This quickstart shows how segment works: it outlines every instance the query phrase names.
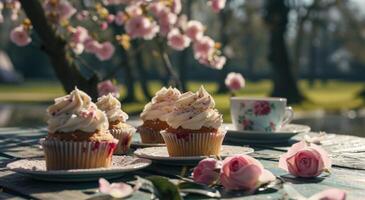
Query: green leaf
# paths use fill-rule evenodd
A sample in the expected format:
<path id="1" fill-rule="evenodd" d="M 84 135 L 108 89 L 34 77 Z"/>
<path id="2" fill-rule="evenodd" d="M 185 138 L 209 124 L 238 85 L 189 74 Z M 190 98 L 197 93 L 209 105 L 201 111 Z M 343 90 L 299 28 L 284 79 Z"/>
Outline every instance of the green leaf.
<path id="1" fill-rule="evenodd" d="M 155 188 L 156 192 L 156 196 L 161 200 L 182 200 L 178 187 L 167 178 L 159 176 L 150 176 L 146 178 L 146 179 L 152 182 L 152 183 Z"/>
<path id="2" fill-rule="evenodd" d="M 192 182 L 183 182 L 178 185 L 178 186 L 181 192 L 186 193 L 203 195 L 208 197 L 215 198 L 221 198 L 221 194 L 216 190 L 209 187 L 205 185 Z"/>

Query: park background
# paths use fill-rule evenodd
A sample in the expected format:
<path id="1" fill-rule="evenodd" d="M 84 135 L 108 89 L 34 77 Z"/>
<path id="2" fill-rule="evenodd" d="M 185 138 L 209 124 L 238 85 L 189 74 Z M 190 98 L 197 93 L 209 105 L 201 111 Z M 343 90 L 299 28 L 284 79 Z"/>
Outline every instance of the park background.
<path id="1" fill-rule="evenodd" d="M 172 63 L 183 84 L 183 90 L 196 90 L 202 83 L 216 100 L 217 107 L 224 115 L 225 122 L 230 122 L 229 105 L 230 93 L 223 82 L 229 72 L 239 72 L 245 77 L 246 86 L 235 95 L 242 96 L 279 96 L 288 98 L 296 113 L 296 123 L 310 124 L 314 130 L 358 135 L 364 137 L 365 121 L 365 53 L 365 1 L 359 0 L 271 0 L 267 2 L 262 0 L 228 0 L 224 9 L 218 14 L 211 12 L 205 0 L 183 0 L 183 10 L 190 18 L 202 21 L 207 28 L 207 34 L 221 43 L 223 53 L 228 59 L 223 69 L 218 70 L 203 66 L 193 59 L 191 47 L 181 52 L 168 50 Z M 0 126 L 45 126 L 45 110 L 54 98 L 66 94 L 55 74 L 47 55 L 35 45 L 19 47 L 10 42 L 9 33 L 16 24 L 6 19 L 0 26 Z M 112 75 L 120 88 L 122 107 L 132 118 L 138 117 L 144 106 L 161 87 L 168 84 L 168 74 L 162 66 L 162 61 L 156 52 L 156 47 L 153 42 L 134 40 L 129 52 L 117 52 L 111 60 L 101 62 L 91 55 L 82 55 L 88 66 L 81 69 L 86 76 L 93 70 L 98 71 L 105 79 Z M 102 33 L 105 38 L 112 37 L 114 28 Z"/>

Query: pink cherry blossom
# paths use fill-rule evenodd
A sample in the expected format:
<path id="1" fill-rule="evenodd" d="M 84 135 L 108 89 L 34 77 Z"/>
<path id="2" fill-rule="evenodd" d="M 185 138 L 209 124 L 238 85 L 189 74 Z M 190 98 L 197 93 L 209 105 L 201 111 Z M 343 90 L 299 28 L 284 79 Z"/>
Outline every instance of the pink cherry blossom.
<path id="1" fill-rule="evenodd" d="M 213 12 L 217 13 L 225 7 L 226 1 L 227 0 L 210 0 L 208 3 L 208 5 L 210 5 L 213 11 Z"/>
<path id="2" fill-rule="evenodd" d="M 221 69 L 222 69 L 226 62 L 226 58 L 224 56 L 220 56 L 214 55 L 216 56 L 213 56 L 209 62 L 209 64 L 212 68 L 220 70 Z"/>
<path id="3" fill-rule="evenodd" d="M 100 178 L 99 181 L 99 190 L 100 192 L 111 196 L 114 198 L 124 198 L 130 196 L 133 192 L 133 188 L 129 185 L 122 182 L 118 183 L 114 183 L 110 184 L 106 179 L 102 178 Z"/>
<path id="4" fill-rule="evenodd" d="M 240 190 L 253 191 L 261 185 L 275 180 L 275 176 L 270 172 L 264 168 L 262 164 L 257 160 L 247 155 L 237 155 L 239 156 L 227 157 L 223 162 L 220 174 L 220 180 L 225 189 L 230 190 Z"/>
<path id="5" fill-rule="evenodd" d="M 59 3 L 58 7 L 57 10 L 58 8 L 58 13 L 61 20 L 66 19 L 68 19 L 76 13 L 76 9 L 66 0 L 60 0 Z"/>
<path id="6" fill-rule="evenodd" d="M 171 9 L 173 13 L 178 14 L 182 11 L 182 5 L 181 0 L 173 0 L 172 8 Z"/>
<path id="7" fill-rule="evenodd" d="M 155 1 L 157 2 L 152 2 L 148 7 L 149 11 L 152 12 L 153 15 L 157 17 L 158 16 L 159 16 L 162 10 L 166 8 L 165 4 L 164 3 L 160 1 Z"/>
<path id="8" fill-rule="evenodd" d="M 126 32 L 133 38 L 140 38 L 151 39 L 154 37 L 158 30 L 158 28 L 155 23 L 156 22 L 153 22 L 148 18 L 144 16 L 136 16 L 127 21 L 125 25 Z"/>
<path id="9" fill-rule="evenodd" d="M 242 89 L 245 85 L 245 80 L 241 74 L 239 73 L 232 72 L 228 74 L 225 80 L 225 85 L 232 91 L 236 91 Z"/>
<path id="10" fill-rule="evenodd" d="M 346 192 L 342 190 L 334 188 L 330 188 L 320 192 L 310 197 L 308 200 L 345 200 L 346 198 Z"/>
<path id="11" fill-rule="evenodd" d="M 115 15 L 111 14 L 109 14 L 106 19 L 107 21 L 107 23 L 112 24 L 110 23 L 114 22 L 115 18 Z"/>
<path id="12" fill-rule="evenodd" d="M 190 40 L 186 35 L 182 34 L 181 34 L 179 30 L 175 28 L 171 31 L 169 33 L 167 37 L 168 41 L 168 45 L 174 49 L 180 51 L 184 49 L 189 46 L 190 42 Z"/>
<path id="13" fill-rule="evenodd" d="M 77 43 L 83 43 L 89 38 L 88 31 L 88 30 L 81 26 L 77 26 L 72 32 L 71 39 L 72 42 Z"/>
<path id="14" fill-rule="evenodd" d="M 194 41 L 198 40 L 203 37 L 204 29 L 204 27 L 201 22 L 193 20 L 192 20 L 188 22 L 187 25 L 185 32 L 185 33 L 190 39 Z"/>
<path id="15" fill-rule="evenodd" d="M 85 50 L 86 52 L 91 53 L 96 53 L 100 48 L 101 50 L 101 45 L 98 41 L 91 39 L 93 38 L 89 38 L 84 42 Z"/>
<path id="16" fill-rule="evenodd" d="M 198 59 L 203 58 L 207 58 L 213 53 L 214 49 L 215 42 L 209 37 L 207 36 L 205 36 L 199 39 L 200 40 L 195 41 L 193 46 L 194 54 L 195 58 Z"/>
<path id="17" fill-rule="evenodd" d="M 115 48 L 111 43 L 107 41 L 108 42 L 104 42 L 101 44 L 101 48 L 98 48 L 96 52 L 95 53 L 98 59 L 102 61 L 108 60 L 113 56 L 115 49 Z"/>
<path id="18" fill-rule="evenodd" d="M 120 95 L 117 86 L 114 85 L 111 80 L 105 80 L 107 81 L 103 81 L 99 83 L 98 83 L 97 87 L 98 91 L 98 95 L 101 96 L 111 94 L 118 99 Z"/>
<path id="19" fill-rule="evenodd" d="M 201 160 L 198 164 L 194 169 L 193 172 L 193 180 L 198 183 L 209 185 L 210 185 L 217 181 L 219 177 L 219 172 L 221 165 L 221 163 L 215 159 L 211 158 L 208 158 Z"/>
<path id="20" fill-rule="evenodd" d="M 165 36 L 169 33 L 172 28 L 173 25 L 176 24 L 177 20 L 178 19 L 176 14 L 172 12 L 171 11 L 169 8 L 166 8 L 160 11 L 158 18 L 158 22 L 160 26 L 160 35 Z"/>
<path id="21" fill-rule="evenodd" d="M 21 25 L 17 27 L 16 27 L 11 31 L 10 36 L 10 40 L 14 43 L 19 46 L 25 46 L 29 44 L 32 40 L 29 36 L 29 34 L 27 30 L 26 31 L 22 25 Z"/>
<path id="22" fill-rule="evenodd" d="M 119 10 L 115 16 L 115 19 L 114 20 L 116 24 L 120 26 L 124 24 L 127 19 L 127 17 L 124 12 L 120 11 Z"/>
<path id="23" fill-rule="evenodd" d="M 279 162 L 279 167 L 287 171 L 291 174 L 298 177 L 315 177 L 319 175 L 324 171 L 331 169 L 331 161 L 326 151 L 321 148 L 320 146 L 313 144 L 308 143 L 304 141 L 301 141 L 291 146 L 287 153 L 281 155 Z"/>
<path id="24" fill-rule="evenodd" d="M 137 4 L 130 4 L 130 5 L 126 7 L 125 11 L 127 12 L 130 17 L 134 17 L 139 16 L 143 14 L 143 12 L 140 6 L 140 4 L 139 4 L 135 3 Z"/>

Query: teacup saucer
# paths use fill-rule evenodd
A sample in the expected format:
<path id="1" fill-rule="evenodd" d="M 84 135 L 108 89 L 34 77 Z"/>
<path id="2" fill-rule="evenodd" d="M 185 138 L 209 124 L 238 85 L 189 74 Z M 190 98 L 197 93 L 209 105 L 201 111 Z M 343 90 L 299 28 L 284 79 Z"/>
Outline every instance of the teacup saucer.
<path id="1" fill-rule="evenodd" d="M 160 163 L 160 164 L 180 166 L 187 165 L 192 166 L 190 165 L 195 165 L 201 160 L 207 157 L 208 156 L 200 156 L 178 157 L 171 157 L 168 155 L 167 148 L 165 147 L 148 147 L 150 148 L 139 149 L 134 152 L 135 155 L 141 158 L 149 159 L 156 163 Z M 253 153 L 254 149 L 248 147 L 236 146 L 224 145 L 222 146 L 221 155 L 219 155 L 223 158 L 230 156 L 236 155 Z"/>
<path id="2" fill-rule="evenodd" d="M 34 179 L 46 181 L 63 182 L 74 182 L 93 181 L 97 180 L 102 177 L 109 179 L 124 176 L 128 172 L 134 171 L 145 168 L 151 164 L 151 160 L 136 157 L 126 156 L 113 156 L 112 161 L 112 166 L 108 168 L 79 169 L 63 170 L 46 170 L 46 164 L 44 158 L 38 158 L 24 159 L 12 162 L 7 165 L 7 168 L 13 171 L 27 176 Z"/>
<path id="3" fill-rule="evenodd" d="M 225 141 L 232 142 L 241 142 L 246 143 L 244 142 L 257 143 L 281 143 L 286 142 L 292 137 L 298 134 L 299 133 L 306 133 L 310 131 L 311 129 L 309 126 L 296 124 L 288 124 L 282 127 L 281 129 L 274 132 L 252 131 L 244 131 L 236 130 L 233 124 L 225 124 L 228 130 L 225 139 Z"/>

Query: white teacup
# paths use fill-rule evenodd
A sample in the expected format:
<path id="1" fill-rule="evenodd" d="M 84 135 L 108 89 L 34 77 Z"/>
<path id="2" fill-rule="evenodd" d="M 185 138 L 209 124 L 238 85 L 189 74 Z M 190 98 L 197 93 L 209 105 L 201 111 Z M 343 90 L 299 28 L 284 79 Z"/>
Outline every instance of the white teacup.
<path id="1" fill-rule="evenodd" d="M 242 131 L 253 131 L 274 132 L 290 122 L 294 118 L 294 113 L 291 107 L 287 107 L 287 100 L 284 98 L 262 98 L 240 97 L 233 97 L 230 99 L 231 103 L 231 116 L 232 122 L 236 129 Z"/>

